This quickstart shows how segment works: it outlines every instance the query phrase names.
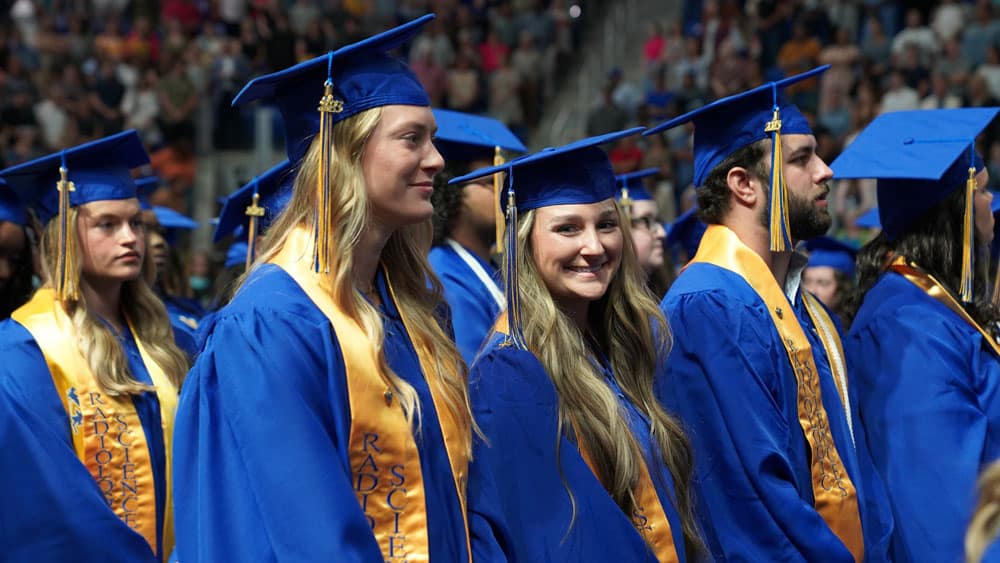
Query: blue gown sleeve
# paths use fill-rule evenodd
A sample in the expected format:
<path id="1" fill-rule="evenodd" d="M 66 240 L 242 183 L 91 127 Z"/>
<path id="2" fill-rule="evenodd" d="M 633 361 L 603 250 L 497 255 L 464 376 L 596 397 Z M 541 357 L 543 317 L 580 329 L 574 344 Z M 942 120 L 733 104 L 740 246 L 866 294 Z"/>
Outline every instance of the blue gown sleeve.
<path id="1" fill-rule="evenodd" d="M 698 516 L 709 548 L 719 560 L 760 561 L 853 561 L 853 557 L 812 506 L 811 482 L 798 483 L 795 461 L 789 458 L 791 440 L 803 440 L 797 419 L 788 419 L 783 410 L 783 377 L 795 378 L 790 368 L 785 373 L 778 368 L 787 359 L 764 306 L 753 307 L 713 292 L 697 292 L 664 301 L 665 312 L 676 335 L 666 375 L 657 382 L 657 395 L 668 410 L 681 418 L 691 439 L 695 460 L 695 486 Z"/>
<path id="2" fill-rule="evenodd" d="M 382 561 L 382 555 L 354 493 L 346 452 L 350 412 L 344 383 L 342 357 L 328 321 L 319 314 L 307 318 L 286 310 L 266 309 L 239 316 L 219 315 L 208 331 L 204 349 L 185 382 L 177 415 L 174 468 L 178 559 L 186 563 L 226 561 L 320 561 L 361 562 Z"/>
<path id="3" fill-rule="evenodd" d="M 980 469 L 998 454 L 996 445 L 991 443 L 990 414 L 985 412 L 981 397 L 995 395 L 1000 377 L 1000 363 L 981 347 L 981 335 L 963 333 L 943 321 L 942 316 L 923 309 L 924 314 L 914 315 L 899 311 L 878 317 L 861 330 L 851 332 L 845 350 L 859 377 L 861 409 L 872 457 L 883 478 L 896 517 L 892 551 L 897 561 L 956 561 L 962 558 L 964 531 L 974 508 L 975 485 Z"/>
<path id="4" fill-rule="evenodd" d="M 53 430 L 50 423 L 42 420 L 18 383 L 6 374 L 0 374 L 0 442 L 4 450 L 0 458 L 0 471 L 5 483 L 5 492 L 0 498 L 0 560 L 12 562 L 64 561 L 93 562 L 123 561 L 153 563 L 158 561 L 144 538 L 126 526 L 108 506 L 96 483 L 65 438 Z"/>

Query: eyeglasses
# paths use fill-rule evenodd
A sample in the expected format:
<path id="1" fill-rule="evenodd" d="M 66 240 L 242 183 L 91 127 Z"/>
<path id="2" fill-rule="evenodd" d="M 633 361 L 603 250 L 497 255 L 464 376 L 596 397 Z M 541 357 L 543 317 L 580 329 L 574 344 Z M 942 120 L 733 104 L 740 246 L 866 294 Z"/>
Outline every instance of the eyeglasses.
<path id="1" fill-rule="evenodd" d="M 646 216 L 635 217 L 631 219 L 632 228 L 640 228 L 647 231 L 654 232 L 660 229 L 665 229 L 659 217 L 652 215 L 644 215 Z"/>

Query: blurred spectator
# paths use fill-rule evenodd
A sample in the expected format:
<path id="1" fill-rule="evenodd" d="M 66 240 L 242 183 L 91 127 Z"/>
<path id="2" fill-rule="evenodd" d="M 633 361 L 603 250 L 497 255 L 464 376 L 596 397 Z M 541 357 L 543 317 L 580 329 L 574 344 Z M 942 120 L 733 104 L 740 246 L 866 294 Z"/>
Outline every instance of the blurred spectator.
<path id="1" fill-rule="evenodd" d="M 830 64 L 831 68 L 821 76 L 818 109 L 820 115 L 830 110 L 834 100 L 842 102 L 846 99 L 846 95 L 852 88 L 857 65 L 861 57 L 861 51 L 852 41 L 847 28 L 839 27 L 834 32 L 835 42 L 823 48 L 820 52 L 818 63 L 823 64 Z"/>
<path id="2" fill-rule="evenodd" d="M 42 141 L 47 151 L 54 151 L 71 145 L 68 138 L 70 132 L 73 117 L 69 111 L 65 92 L 61 84 L 56 82 L 49 88 L 41 101 L 34 106 L 34 111 L 40 131 Z"/>
<path id="3" fill-rule="evenodd" d="M 465 112 L 474 112 L 480 104 L 480 84 L 482 79 L 480 73 L 473 65 L 468 55 L 463 52 L 459 52 L 456 57 L 455 65 L 447 71 L 447 103 L 450 108 Z"/>
<path id="4" fill-rule="evenodd" d="M 961 107 L 961 98 L 952 92 L 947 75 L 935 72 L 932 76 L 930 93 L 920 101 L 920 109 L 937 109 L 956 108 Z"/>
<path id="5" fill-rule="evenodd" d="M 938 41 L 933 31 L 923 24 L 923 16 L 918 8 L 909 8 L 906 13 L 906 26 L 892 40 L 892 51 L 895 56 L 901 55 L 908 44 L 914 44 L 920 49 L 922 57 L 929 57 L 937 53 L 939 49 Z"/>
<path id="6" fill-rule="evenodd" d="M 956 38 L 965 24 L 965 13 L 963 7 L 955 0 L 941 0 L 940 4 L 934 9 L 931 19 L 931 28 L 937 35 L 940 41 L 947 41 Z"/>
<path id="7" fill-rule="evenodd" d="M 519 92 L 521 85 L 521 80 L 519 74 L 508 62 L 506 53 L 500 55 L 498 62 L 500 66 L 488 76 L 489 84 L 489 114 L 504 123 L 516 134 L 523 137 L 524 114 L 520 99 Z"/>
<path id="8" fill-rule="evenodd" d="M 702 53 L 702 43 L 695 37 L 687 37 L 684 44 L 684 53 L 672 68 L 672 75 L 673 79 L 670 84 L 671 88 L 675 90 L 681 88 L 685 77 L 689 75 L 693 78 L 695 86 L 700 89 L 708 88 L 708 71 L 710 67 L 711 60 L 709 56 Z"/>
<path id="9" fill-rule="evenodd" d="M 608 82 L 602 89 L 600 102 L 588 113 L 585 130 L 587 136 L 594 136 L 619 130 L 624 129 L 628 121 L 628 117 L 625 111 L 616 104 L 613 98 L 613 86 Z"/>
<path id="10" fill-rule="evenodd" d="M 187 74 L 185 61 L 179 57 L 169 64 L 167 74 L 160 79 L 158 84 L 159 120 L 160 129 L 168 142 L 179 138 L 183 138 L 193 142 L 194 134 L 194 128 L 193 117 L 199 101 L 199 94 L 194 84 Z"/>
<path id="11" fill-rule="evenodd" d="M 157 123 L 159 115 L 158 75 L 154 67 L 148 67 L 141 72 L 137 87 L 127 92 L 123 98 L 121 108 L 124 118 L 124 125 L 126 129 L 133 128 L 138 131 L 146 147 L 151 149 L 159 146 L 162 141 L 162 136 Z"/>
<path id="12" fill-rule="evenodd" d="M 643 151 L 638 145 L 636 135 L 631 135 L 618 140 L 609 152 L 608 156 L 616 175 L 637 171 L 642 163 L 643 157 Z"/>
<path id="13" fill-rule="evenodd" d="M 416 43 L 411 50 L 410 66 L 417 78 L 426 90 L 432 106 L 439 107 L 443 101 L 447 86 L 447 72 L 435 59 L 433 55 L 433 46 L 429 43 Z"/>
<path id="14" fill-rule="evenodd" d="M 903 73 L 897 69 L 890 72 L 888 87 L 882 97 L 879 113 L 917 109 L 919 106 L 919 98 L 916 90 L 907 85 Z"/>
<path id="15" fill-rule="evenodd" d="M 123 118 L 121 111 L 121 106 L 125 93 L 125 89 L 117 75 L 116 62 L 109 55 L 99 62 L 98 72 L 88 96 L 88 100 L 98 118 L 101 135 L 109 135 L 122 130 Z"/>
<path id="16" fill-rule="evenodd" d="M 871 16 L 866 19 L 864 36 L 861 45 L 861 50 L 864 58 L 868 63 L 874 76 L 881 76 L 886 70 L 891 59 L 891 42 L 885 33 L 881 22 L 877 17 Z"/>
<path id="17" fill-rule="evenodd" d="M 769 68 L 775 64 L 778 51 L 789 35 L 790 29 L 795 8 L 794 3 L 787 0 L 760 0 L 757 4 L 757 12 L 758 20 L 757 29 L 758 33 L 757 37 L 761 47 L 760 56 L 760 63 L 763 68 Z"/>
<path id="18" fill-rule="evenodd" d="M 929 90 L 929 84 L 930 72 L 922 60 L 919 49 L 913 43 L 906 45 L 900 59 L 898 66 L 896 67 L 903 76 L 904 82 L 911 88 L 917 92 L 918 97 L 923 97 Z"/>
<path id="19" fill-rule="evenodd" d="M 481 67 L 484 73 L 488 75 L 500 68 L 503 60 L 509 55 L 510 49 L 507 44 L 502 42 L 498 33 L 495 29 L 490 29 L 484 42 L 478 46 Z"/>
<path id="20" fill-rule="evenodd" d="M 616 67 L 610 70 L 607 75 L 607 79 L 609 84 L 612 89 L 612 95 L 616 105 L 620 108 L 625 111 L 630 121 L 635 119 L 639 108 L 644 101 L 645 97 L 644 93 L 630 81 L 626 80 L 621 69 Z"/>
<path id="21" fill-rule="evenodd" d="M 240 41 L 235 38 L 228 38 L 224 44 L 224 49 L 220 56 L 212 62 L 210 69 L 210 82 L 214 97 L 212 105 L 215 110 L 216 121 L 213 137 L 216 148 L 223 149 L 247 148 L 249 139 L 244 133 L 239 109 L 232 107 L 231 101 L 250 77 L 250 64 L 242 52 Z"/>
<path id="22" fill-rule="evenodd" d="M 305 34 L 310 23 L 318 20 L 320 16 L 320 11 L 314 0 L 295 0 L 288 9 L 289 23 L 291 29 L 294 34 L 301 36 Z"/>
<path id="23" fill-rule="evenodd" d="M 511 55 L 511 66 L 518 74 L 520 78 L 519 96 L 524 113 L 524 123 L 529 127 L 535 128 L 540 120 L 541 102 L 541 94 L 544 77 L 542 73 L 543 56 L 535 44 L 535 37 L 529 29 L 523 29 L 520 34 L 518 44 Z"/>
<path id="24" fill-rule="evenodd" d="M 663 66 L 663 62 L 665 58 L 666 38 L 659 23 L 654 21 L 646 24 L 646 38 L 643 47 L 643 63 L 647 73 L 650 77 L 660 74 Z"/>
<path id="25" fill-rule="evenodd" d="M 933 68 L 935 74 L 939 74 L 945 77 L 949 84 L 949 88 L 952 92 L 961 93 L 964 88 L 972 66 L 969 62 L 962 54 L 960 45 L 957 39 L 952 39 L 945 42 L 943 51 Z"/>
<path id="26" fill-rule="evenodd" d="M 818 40 L 809 34 L 805 24 L 802 20 L 796 20 L 792 27 L 792 35 L 780 48 L 777 57 L 777 64 L 784 76 L 790 76 L 804 72 L 817 66 L 817 62 L 821 51 L 821 46 Z M 796 83 L 784 89 L 791 102 L 808 112 L 816 112 L 818 93 L 818 78 L 811 78 Z"/>
<path id="27" fill-rule="evenodd" d="M 985 81 L 991 95 L 994 98 L 1000 99 L 1000 48 L 995 44 L 988 46 L 986 52 L 985 61 L 976 69 L 975 74 L 982 77 Z"/>
<path id="28" fill-rule="evenodd" d="M 962 52 L 969 64 L 977 65 L 984 62 L 987 48 L 1000 40 L 1000 23 L 993 18 L 993 7 L 990 0 L 977 0 L 974 10 L 974 17 L 965 27 L 962 33 Z"/>

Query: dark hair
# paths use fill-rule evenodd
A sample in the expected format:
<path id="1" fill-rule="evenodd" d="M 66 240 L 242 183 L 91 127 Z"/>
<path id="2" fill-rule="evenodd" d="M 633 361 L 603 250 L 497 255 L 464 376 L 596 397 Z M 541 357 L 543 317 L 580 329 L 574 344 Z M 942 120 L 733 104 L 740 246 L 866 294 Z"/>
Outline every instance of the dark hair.
<path id="1" fill-rule="evenodd" d="M 698 188 L 696 192 L 698 203 L 698 217 L 707 224 L 720 224 L 731 208 L 730 193 L 727 181 L 727 177 L 730 170 L 735 167 L 743 167 L 753 175 L 762 179 L 767 177 L 769 170 L 769 163 L 764 159 L 770 144 L 770 139 L 763 139 L 736 150 L 711 170 L 703 186 Z"/>
<path id="2" fill-rule="evenodd" d="M 32 277 L 34 272 L 33 263 L 33 247 L 34 233 L 29 227 L 24 229 L 24 247 L 15 260 L 11 261 L 12 274 L 0 293 L 0 319 L 6 319 L 18 308 L 29 300 L 33 292 Z"/>
<path id="3" fill-rule="evenodd" d="M 945 199 L 927 212 L 894 241 L 890 242 L 883 231 L 860 250 L 857 260 L 857 286 L 846 301 L 843 310 L 845 318 L 849 321 L 853 320 L 862 304 L 865 296 L 888 266 L 893 256 L 904 256 L 914 264 L 937 279 L 958 300 L 955 289 L 960 287 L 962 254 L 962 218 L 965 207 L 965 189 L 956 189 Z M 992 334 L 996 332 L 995 323 L 1000 320 L 1000 309 L 990 301 L 988 246 L 976 240 L 973 302 L 964 305 L 965 310 L 979 325 Z"/>
<path id="4" fill-rule="evenodd" d="M 449 186 L 448 181 L 452 178 L 458 176 L 446 169 L 434 177 L 434 188 L 431 198 L 434 211 L 432 220 L 433 226 L 433 246 L 443 245 L 445 239 L 450 236 L 451 230 L 461 210 L 462 198 L 462 186 Z"/>

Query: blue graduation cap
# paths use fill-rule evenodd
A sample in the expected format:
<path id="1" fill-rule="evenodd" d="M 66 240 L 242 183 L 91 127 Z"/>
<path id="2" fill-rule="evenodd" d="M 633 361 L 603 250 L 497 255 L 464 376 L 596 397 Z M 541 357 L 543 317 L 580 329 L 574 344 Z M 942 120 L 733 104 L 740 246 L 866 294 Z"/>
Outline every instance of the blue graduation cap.
<path id="1" fill-rule="evenodd" d="M 252 261 L 254 243 L 257 235 L 273 222 L 284 209 L 291 197 L 295 178 L 292 163 L 286 160 L 271 168 L 226 198 L 213 236 L 213 242 L 218 242 L 223 238 L 231 234 L 238 238 L 246 235 L 250 250 L 250 256 Z"/>
<path id="2" fill-rule="evenodd" d="M 877 207 L 870 209 L 859 216 L 855 221 L 856 226 L 863 228 L 875 229 L 876 228 L 881 228 L 881 224 L 879 220 L 879 211 Z"/>
<path id="3" fill-rule="evenodd" d="M 516 237 L 518 213 L 555 205 L 582 204 L 596 203 L 614 197 L 616 192 L 615 176 L 610 161 L 600 146 L 640 132 L 643 127 L 582 139 L 557 148 L 547 148 L 535 153 L 520 157 L 499 165 L 483 168 L 451 180 L 449 184 L 459 184 L 501 172 L 506 172 L 507 195 L 500 198 L 500 206 L 506 217 L 506 288 L 508 308 L 509 336 L 516 346 L 525 348 L 521 327 L 517 280 Z"/>
<path id="4" fill-rule="evenodd" d="M 659 168 L 654 167 L 619 175 L 615 178 L 619 189 L 616 197 L 625 209 L 630 211 L 630 205 L 632 201 L 645 201 L 653 199 L 643 183 L 643 179 L 653 175 L 659 172 Z"/>
<path id="5" fill-rule="evenodd" d="M 40 221 L 45 224 L 58 215 L 60 207 L 60 191 L 56 185 L 62 180 L 60 169 L 66 169 L 65 181 L 73 184 L 68 193 L 68 208 L 95 201 L 127 199 L 137 197 L 137 189 L 130 170 L 149 163 L 149 158 L 137 133 L 133 129 L 39 158 L 0 171 L 0 175 L 27 206 L 34 209 Z"/>
<path id="6" fill-rule="evenodd" d="M 695 206 L 681 214 L 677 219 L 666 228 L 666 236 L 665 241 L 668 247 L 679 245 L 683 248 L 689 260 L 694 257 L 700 244 L 702 237 L 707 229 L 707 225 L 697 217 L 698 208 Z"/>
<path id="7" fill-rule="evenodd" d="M 275 102 L 283 118 L 286 137 L 286 150 L 289 160 L 296 163 L 303 157 L 315 135 L 320 132 L 320 115 L 328 116 L 331 125 L 368 109 L 389 105 L 406 105 L 429 106 L 430 101 L 423 87 L 405 62 L 387 53 L 413 38 L 434 15 L 428 14 L 405 24 L 280 71 L 252 79 L 234 98 L 233 105 L 238 106 L 260 99 Z"/>
<path id="8" fill-rule="evenodd" d="M 225 258 L 224 267 L 229 268 L 246 264 L 249 254 L 249 246 L 246 242 L 238 241 L 230 245 Z"/>
<path id="9" fill-rule="evenodd" d="M 199 223 L 193 219 L 170 208 L 159 206 L 153 206 L 152 209 L 161 228 L 163 228 L 165 238 L 168 244 L 174 245 L 179 231 L 184 230 L 193 230 L 199 227 Z"/>
<path id="10" fill-rule="evenodd" d="M 9 188 L 4 180 L 0 177 L 0 222 L 8 222 L 23 226 L 27 223 L 27 216 L 25 208 L 23 204 L 13 190 Z"/>
<path id="11" fill-rule="evenodd" d="M 917 220 L 955 191 L 964 187 L 966 191 L 966 211 L 963 218 L 963 254 L 960 296 L 965 303 L 972 299 L 973 223 L 972 191 L 976 188 L 975 175 L 984 166 L 982 160 L 975 152 L 975 139 L 993 120 L 1000 108 L 961 108 L 955 109 L 892 112 L 880 115 L 865 128 L 831 165 L 836 178 L 873 178 L 878 180 L 877 193 L 879 215 L 884 234 L 889 241 L 897 239 Z"/>
<path id="12" fill-rule="evenodd" d="M 133 129 L 20 164 L 0 171 L 0 176 L 27 206 L 33 209 L 41 222 L 46 225 L 57 216 L 60 220 L 56 271 L 52 272 L 57 298 L 61 301 L 78 299 L 79 294 L 76 259 L 75 238 L 68 235 L 75 227 L 68 224 L 68 208 L 98 201 L 130 199 L 137 197 L 137 189 L 131 175 L 131 169 L 149 163 L 149 158 L 137 133 Z"/>
<path id="13" fill-rule="evenodd" d="M 134 180 L 141 209 L 146 210 L 152 210 L 153 208 L 150 202 L 151 195 L 159 188 L 160 180 L 158 176 L 153 175 L 140 178 Z"/>
<path id="14" fill-rule="evenodd" d="M 829 236 L 820 236 L 805 242 L 804 246 L 809 255 L 808 267 L 830 267 L 845 274 L 849 278 L 854 278 L 856 258 L 858 249 L 854 246 Z"/>
<path id="15" fill-rule="evenodd" d="M 734 152 L 755 142 L 768 138 L 772 140 L 772 150 L 769 211 L 770 221 L 770 250 L 775 251 L 791 250 L 791 241 L 787 216 L 787 199 L 783 171 L 780 136 L 784 134 L 812 134 L 811 129 L 807 119 L 796 106 L 788 102 L 781 93 L 782 89 L 825 72 L 830 65 L 824 65 L 801 74 L 775 81 L 713 102 L 647 130 L 643 135 L 649 135 L 690 122 L 694 122 L 694 186 L 702 187 L 711 171 Z"/>
<path id="16" fill-rule="evenodd" d="M 434 142 L 435 145 L 446 161 L 456 161 L 491 160 L 495 158 L 497 149 L 518 153 L 525 153 L 529 149 L 499 120 L 489 117 L 435 108 L 433 112 L 438 127 Z"/>

